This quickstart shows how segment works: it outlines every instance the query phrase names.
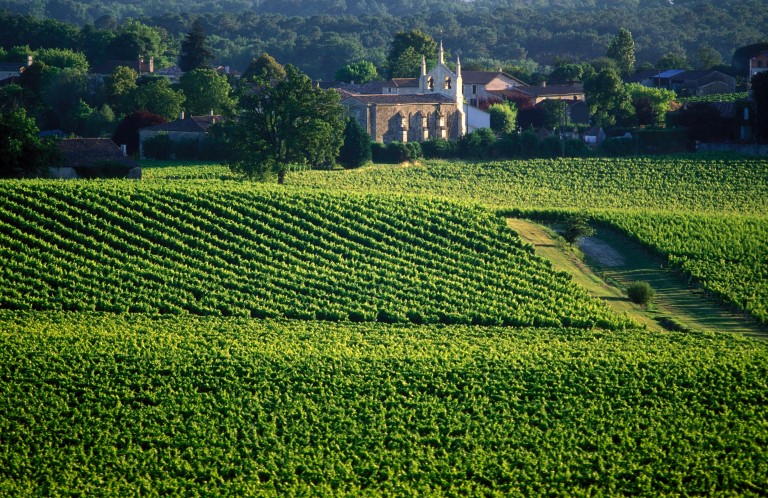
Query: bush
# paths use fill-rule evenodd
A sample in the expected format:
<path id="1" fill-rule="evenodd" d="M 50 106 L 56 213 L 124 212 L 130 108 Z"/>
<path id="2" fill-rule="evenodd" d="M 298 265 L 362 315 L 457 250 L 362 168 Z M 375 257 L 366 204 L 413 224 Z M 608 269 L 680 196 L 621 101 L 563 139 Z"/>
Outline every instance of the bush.
<path id="1" fill-rule="evenodd" d="M 159 135 L 146 139 L 143 143 L 143 155 L 148 158 L 152 159 L 165 160 L 170 159 L 174 146 L 172 141 L 168 135 Z"/>
<path id="2" fill-rule="evenodd" d="M 459 156 L 465 159 L 487 159 L 492 157 L 496 137 L 492 130 L 487 128 L 481 128 L 467 134 L 460 139 L 458 143 L 458 148 Z"/>
<path id="3" fill-rule="evenodd" d="M 354 118 L 348 118 L 345 129 L 344 142 L 339 151 L 337 162 L 343 167 L 348 169 L 360 167 L 371 160 L 372 156 L 370 136 L 358 123 Z"/>
<path id="4" fill-rule="evenodd" d="M 457 149 L 456 142 L 447 140 L 442 138 L 433 138 L 421 143 L 421 145 L 423 156 L 429 159 L 446 159 L 455 158 L 457 155 Z"/>
<path id="5" fill-rule="evenodd" d="M 422 148 L 420 142 L 409 142 L 405 144 L 408 152 L 408 160 L 413 161 L 424 157 Z"/>
<path id="6" fill-rule="evenodd" d="M 638 281 L 631 284 L 627 289 L 627 296 L 632 302 L 641 305 L 646 305 L 646 306 L 652 302 L 655 295 L 655 292 L 650 284 L 644 281 Z"/>

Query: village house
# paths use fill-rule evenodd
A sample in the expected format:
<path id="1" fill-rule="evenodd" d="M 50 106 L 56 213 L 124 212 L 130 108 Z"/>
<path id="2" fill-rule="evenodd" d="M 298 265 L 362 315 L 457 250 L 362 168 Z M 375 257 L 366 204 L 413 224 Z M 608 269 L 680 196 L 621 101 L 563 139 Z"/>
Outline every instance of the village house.
<path id="1" fill-rule="evenodd" d="M 119 67 L 127 67 L 134 70 L 140 76 L 155 73 L 154 58 L 150 58 L 146 63 L 142 57 L 134 61 L 128 60 L 108 60 L 92 68 L 89 72 L 92 75 L 99 77 L 104 77 L 111 74 Z"/>
<path id="2" fill-rule="evenodd" d="M 141 179 L 141 167 L 132 159 L 127 156 L 125 146 L 118 147 L 111 139 L 103 138 L 71 138 L 57 142 L 57 146 L 61 155 L 61 161 L 49 168 L 50 177 L 60 179 L 118 177 L 137 179 Z"/>
<path id="3" fill-rule="evenodd" d="M 163 135 L 168 136 L 171 140 L 176 142 L 189 141 L 201 141 L 205 138 L 208 131 L 211 126 L 222 120 L 222 116 L 213 114 L 213 111 L 208 115 L 185 117 L 184 112 L 181 112 L 179 119 L 166 123 L 143 128 L 139 129 L 139 138 L 140 144 L 139 149 L 140 157 L 145 159 L 144 150 L 144 145 L 145 141 L 151 138 Z"/>
<path id="4" fill-rule="evenodd" d="M 673 69 L 664 71 L 654 70 L 642 71 L 630 78 L 628 82 L 636 82 L 648 87 L 660 88 L 675 91 L 678 96 L 700 96 L 724 93 L 732 93 L 736 91 L 736 79 L 717 70 L 699 71 Z"/>
<path id="5" fill-rule="evenodd" d="M 18 62 L 0 62 L 0 82 L 11 83 L 16 82 L 23 71 L 33 63 L 33 57 L 28 55 L 26 63 Z"/>

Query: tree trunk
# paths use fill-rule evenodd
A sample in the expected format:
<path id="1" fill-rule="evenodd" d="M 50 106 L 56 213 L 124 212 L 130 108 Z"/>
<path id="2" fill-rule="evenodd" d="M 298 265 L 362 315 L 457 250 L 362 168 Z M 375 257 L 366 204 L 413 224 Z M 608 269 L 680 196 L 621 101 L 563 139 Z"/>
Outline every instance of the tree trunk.
<path id="1" fill-rule="evenodd" d="M 279 185 L 283 185 L 285 180 L 286 172 L 284 171 L 279 171 L 278 174 L 278 183 Z"/>

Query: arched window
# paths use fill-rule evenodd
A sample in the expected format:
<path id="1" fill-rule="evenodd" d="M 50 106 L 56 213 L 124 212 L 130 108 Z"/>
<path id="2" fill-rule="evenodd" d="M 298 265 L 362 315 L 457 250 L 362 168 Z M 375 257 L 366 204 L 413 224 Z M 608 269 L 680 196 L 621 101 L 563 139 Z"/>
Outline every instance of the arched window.
<path id="1" fill-rule="evenodd" d="M 430 76 L 427 81 L 427 86 L 429 90 L 434 90 L 434 80 L 432 76 Z"/>
<path id="2" fill-rule="evenodd" d="M 450 76 L 448 76 L 445 78 L 444 87 L 446 89 L 451 89 L 451 80 Z"/>

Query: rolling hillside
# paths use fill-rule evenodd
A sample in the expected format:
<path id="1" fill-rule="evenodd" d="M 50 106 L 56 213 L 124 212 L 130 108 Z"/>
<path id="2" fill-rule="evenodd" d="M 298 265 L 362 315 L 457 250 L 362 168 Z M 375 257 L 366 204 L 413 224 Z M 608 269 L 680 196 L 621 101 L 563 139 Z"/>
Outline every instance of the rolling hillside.
<path id="1" fill-rule="evenodd" d="M 364 322 L 623 328 L 629 320 L 617 316 L 539 258 L 491 212 L 444 202 L 391 197 L 340 195 L 230 183 L 213 189 L 191 181 L 171 185 L 116 182 L 63 183 L 43 182 L 2 182 L 0 234 L 0 308 L 12 309 L 167 313 Z"/>

